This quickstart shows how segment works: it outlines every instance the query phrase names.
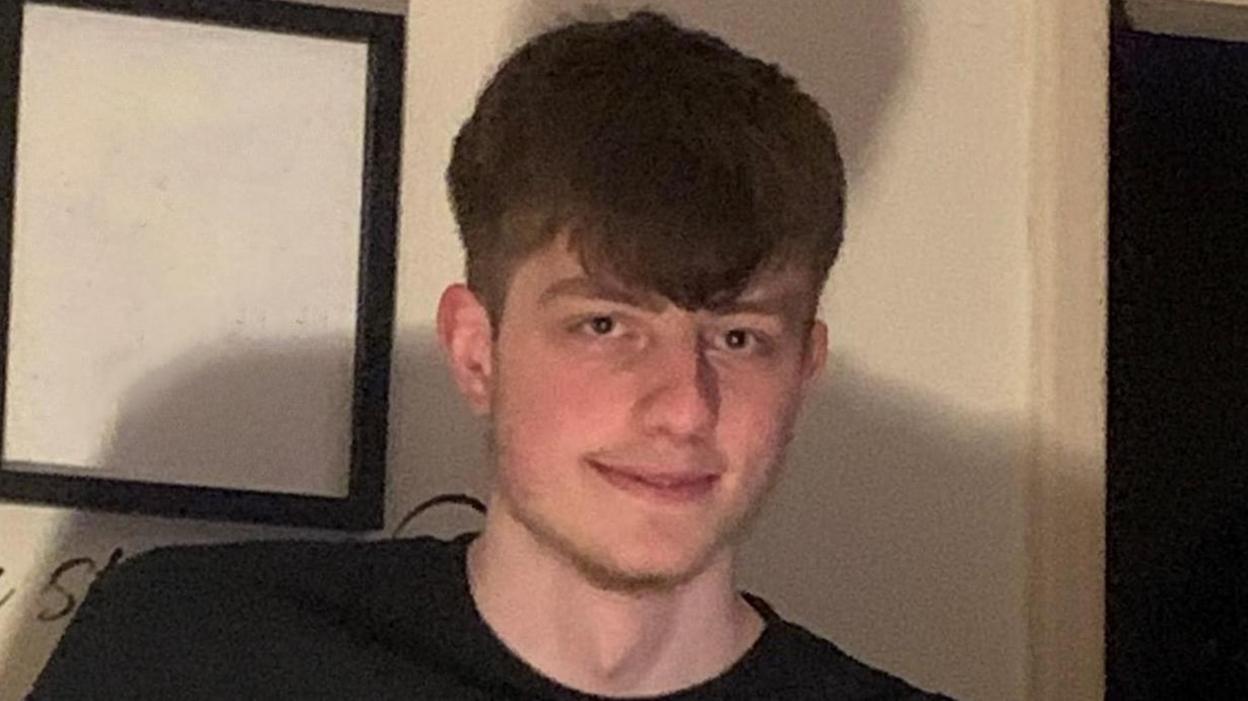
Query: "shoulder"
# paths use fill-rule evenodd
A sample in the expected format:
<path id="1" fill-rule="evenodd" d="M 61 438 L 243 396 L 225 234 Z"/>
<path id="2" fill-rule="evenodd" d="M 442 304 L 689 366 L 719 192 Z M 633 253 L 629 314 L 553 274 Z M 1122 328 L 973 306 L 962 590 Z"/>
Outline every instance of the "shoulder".
<path id="1" fill-rule="evenodd" d="M 440 561 L 454 557 L 455 542 L 428 537 L 410 539 L 373 541 L 280 540 L 252 541 L 205 545 L 179 545 L 159 547 L 123 560 L 105 573 L 107 578 L 122 581 L 156 578 L 186 578 L 191 576 L 248 581 L 272 578 L 281 579 L 280 574 L 300 570 L 321 575 L 350 569 L 357 578 L 372 571 L 387 571 L 401 564 L 411 564 L 414 558 L 419 561 Z"/>
<path id="2" fill-rule="evenodd" d="M 397 568 L 399 561 L 436 558 L 449 545 L 432 537 L 411 540 L 374 542 L 298 540 L 280 541 L 258 541 L 205 545 L 179 545 L 158 547 L 122 560 L 103 572 L 91 589 L 90 596 L 105 596 L 136 590 L 152 595 L 173 594 L 184 589 L 221 591 L 266 586 L 289 586 L 301 581 L 324 587 L 353 582 L 357 585 L 363 577 Z"/>
<path id="3" fill-rule="evenodd" d="M 118 568 L 129 568 L 151 573 L 165 572 L 186 567 L 245 569 L 249 567 L 296 563 L 312 565 L 340 563 L 346 561 L 382 563 L 393 557 L 409 557 L 415 554 L 433 557 L 452 551 L 455 542 L 426 537 L 372 541 L 356 540 L 335 541 L 310 539 L 292 540 L 260 540 L 210 544 L 161 546 L 138 554 L 119 563 Z"/>
<path id="4" fill-rule="evenodd" d="M 376 622 L 393 618 L 399 601 L 409 604 L 400 610 L 416 619 L 438 609 L 454 590 L 458 542 L 423 538 L 375 542 L 265 541 L 227 544 L 162 547 L 125 559 L 106 570 L 96 579 L 45 667 L 32 698 L 80 698 L 131 697 L 139 687 L 151 697 L 172 697 L 189 682 L 224 688 L 242 681 L 229 661 L 267 655 L 272 666 L 284 663 L 288 669 L 305 669 L 305 661 L 334 649 L 345 659 L 352 654 L 353 640 L 374 638 Z"/>
<path id="5" fill-rule="evenodd" d="M 101 575 L 84 602 L 116 606 L 132 611 L 150 610 L 169 617 L 170 612 L 188 613 L 207 607 L 216 609 L 228 603 L 239 609 L 285 601 L 330 606 L 339 604 L 357 607 L 373 599 L 390 600 L 401 593 L 420 590 L 433 594 L 455 582 L 458 541 L 445 541 L 430 537 L 379 541 L 325 541 L 313 540 L 257 541 L 208 545 L 184 545 L 155 548 L 122 561 Z"/>
<path id="6" fill-rule="evenodd" d="M 791 696 L 795 698 L 834 698 L 843 699 L 915 701 L 947 699 L 947 697 L 921 690 L 898 677 L 854 658 L 832 642 L 813 633 L 800 625 L 782 620 L 777 620 L 771 623 L 768 656 L 769 675 L 792 689 Z"/>

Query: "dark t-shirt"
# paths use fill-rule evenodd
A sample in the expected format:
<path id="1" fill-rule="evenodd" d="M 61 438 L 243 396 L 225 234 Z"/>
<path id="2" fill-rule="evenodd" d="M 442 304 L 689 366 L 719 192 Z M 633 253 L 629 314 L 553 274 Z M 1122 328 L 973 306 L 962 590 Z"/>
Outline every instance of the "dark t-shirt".
<path id="1" fill-rule="evenodd" d="M 472 533 L 448 542 L 427 538 L 362 543 L 262 542 L 157 549 L 118 564 L 96 581 L 33 689 L 31 699 L 418 699 L 457 700 L 498 699 L 581 700 L 600 698 L 578 693 L 541 675 L 508 650 L 478 615 L 467 585 L 465 555 Z M 931 699 L 898 679 L 857 662 L 830 643 L 781 618 L 757 597 L 746 597 L 768 621 L 753 649 L 721 676 L 662 699 L 673 701 L 712 699 Z"/>

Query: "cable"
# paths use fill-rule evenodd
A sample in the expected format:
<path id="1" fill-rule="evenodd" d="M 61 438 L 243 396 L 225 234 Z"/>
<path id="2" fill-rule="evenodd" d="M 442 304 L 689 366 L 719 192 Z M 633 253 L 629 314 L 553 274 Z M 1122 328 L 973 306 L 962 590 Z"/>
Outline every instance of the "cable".
<path id="1" fill-rule="evenodd" d="M 444 493 L 426 500 L 417 505 L 404 516 L 393 530 L 390 538 L 397 538 L 406 526 L 423 512 L 433 507 L 445 504 L 456 504 L 468 506 L 483 515 L 487 513 L 487 507 L 483 502 L 475 497 L 466 494 Z"/>

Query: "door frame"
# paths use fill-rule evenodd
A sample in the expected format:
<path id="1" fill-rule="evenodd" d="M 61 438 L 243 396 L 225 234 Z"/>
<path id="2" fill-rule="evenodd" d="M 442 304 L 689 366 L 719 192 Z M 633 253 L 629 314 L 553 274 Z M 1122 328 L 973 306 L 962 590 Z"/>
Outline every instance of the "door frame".
<path id="1" fill-rule="evenodd" d="M 1104 0 L 1028 0 L 1030 95 L 1028 210 L 1032 263 L 1031 470 L 1027 482 L 1028 506 L 1027 552 L 1028 698 L 1037 701 L 1104 698 L 1105 463 L 1108 194 L 1108 60 L 1110 7 Z"/>

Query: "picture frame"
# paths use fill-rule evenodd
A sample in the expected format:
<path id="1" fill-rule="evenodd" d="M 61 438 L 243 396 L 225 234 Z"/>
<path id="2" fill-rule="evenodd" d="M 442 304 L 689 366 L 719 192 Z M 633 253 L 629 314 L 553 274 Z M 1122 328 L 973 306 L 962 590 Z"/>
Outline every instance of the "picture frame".
<path id="1" fill-rule="evenodd" d="M 405 39 L 402 16 L 265 0 L 23 0 L 0 4 L 0 361 L 0 500 L 113 512 L 359 531 L 380 529 L 383 521 Z"/>

